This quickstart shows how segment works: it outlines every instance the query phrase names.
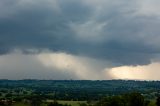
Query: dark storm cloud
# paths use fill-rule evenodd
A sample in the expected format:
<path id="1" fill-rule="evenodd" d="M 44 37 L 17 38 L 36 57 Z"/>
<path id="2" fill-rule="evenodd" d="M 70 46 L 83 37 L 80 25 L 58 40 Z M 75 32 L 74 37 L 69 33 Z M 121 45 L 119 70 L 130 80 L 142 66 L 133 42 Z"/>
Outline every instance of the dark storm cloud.
<path id="1" fill-rule="evenodd" d="M 15 0 L 13 1 L 7 0 L 3 1 L 0 1 L 1 6 L 0 15 L 0 53 L 3 54 L 11 51 L 15 49 L 20 49 L 27 53 L 29 49 L 36 49 L 39 51 L 43 51 L 43 49 L 47 49 L 55 51 L 60 51 L 69 53 L 77 55 L 83 55 L 106 60 L 121 65 L 129 65 L 148 64 L 154 56 L 160 53 L 159 41 L 160 41 L 159 33 L 159 29 L 160 24 L 159 17 L 156 13 L 152 15 L 146 15 L 144 10 L 141 12 L 141 6 L 136 4 L 140 4 L 137 0 L 133 2 L 133 1 L 122 0 L 121 2 L 117 2 L 106 0 L 107 1 L 85 0 L 78 1 L 72 0 L 68 0 L 64 1 L 60 0 Z"/>

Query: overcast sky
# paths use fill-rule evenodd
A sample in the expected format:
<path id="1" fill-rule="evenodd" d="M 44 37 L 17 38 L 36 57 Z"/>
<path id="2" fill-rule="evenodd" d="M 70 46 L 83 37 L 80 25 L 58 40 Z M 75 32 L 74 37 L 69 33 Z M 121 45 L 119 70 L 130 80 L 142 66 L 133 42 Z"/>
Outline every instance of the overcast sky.
<path id="1" fill-rule="evenodd" d="M 0 0 L 0 79 L 78 79 L 90 79 L 95 80 L 100 79 L 129 79 L 152 80 L 160 80 L 160 30 L 160 6 L 159 8 L 160 1 L 156 0 Z"/>

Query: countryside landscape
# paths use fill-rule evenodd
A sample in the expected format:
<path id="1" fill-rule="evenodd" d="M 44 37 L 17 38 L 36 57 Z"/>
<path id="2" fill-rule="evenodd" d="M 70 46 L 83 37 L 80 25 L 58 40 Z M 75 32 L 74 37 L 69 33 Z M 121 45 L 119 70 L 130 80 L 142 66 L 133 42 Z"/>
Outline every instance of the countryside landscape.
<path id="1" fill-rule="evenodd" d="M 159 106 L 160 98 L 159 99 L 160 93 L 160 82 L 158 81 L 144 81 L 122 80 L 93 80 L 95 81 L 89 80 L 0 80 L 0 105 L 3 106 Z"/>
<path id="2" fill-rule="evenodd" d="M 0 0 L 0 106 L 160 106 L 160 0 Z"/>

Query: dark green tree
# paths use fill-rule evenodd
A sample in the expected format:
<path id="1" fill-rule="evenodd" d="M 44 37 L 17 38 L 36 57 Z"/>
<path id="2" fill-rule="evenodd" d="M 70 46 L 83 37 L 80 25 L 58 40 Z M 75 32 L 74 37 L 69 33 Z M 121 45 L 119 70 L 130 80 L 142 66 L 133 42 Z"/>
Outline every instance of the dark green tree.
<path id="1" fill-rule="evenodd" d="M 160 97 L 158 97 L 156 101 L 156 105 L 159 106 L 160 106 Z"/>
<path id="2" fill-rule="evenodd" d="M 129 106 L 144 106 L 145 102 L 144 103 L 144 98 L 140 93 L 134 92 L 129 94 L 128 94 L 123 97 L 126 102 L 126 105 Z"/>
<path id="3" fill-rule="evenodd" d="M 44 99 L 41 95 L 37 95 L 36 93 L 36 95 L 34 94 L 26 98 L 29 100 L 30 100 L 30 102 L 31 106 L 40 106 L 42 104 L 42 100 L 44 100 Z"/>
<path id="4" fill-rule="evenodd" d="M 112 97 L 107 97 L 101 100 L 96 106 L 125 106 L 125 102 L 121 96 L 114 96 Z"/>
<path id="5" fill-rule="evenodd" d="M 104 98 L 97 103 L 96 106 L 146 106 L 150 103 L 145 101 L 144 102 L 144 97 L 139 93 L 133 92 L 135 93 L 132 93 L 120 96 L 113 96 Z"/>

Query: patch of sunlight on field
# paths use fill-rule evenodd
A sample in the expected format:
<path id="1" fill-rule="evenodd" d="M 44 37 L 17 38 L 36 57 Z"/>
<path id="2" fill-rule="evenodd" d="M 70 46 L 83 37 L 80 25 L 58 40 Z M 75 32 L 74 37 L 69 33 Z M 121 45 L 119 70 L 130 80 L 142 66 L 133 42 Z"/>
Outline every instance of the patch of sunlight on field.
<path id="1" fill-rule="evenodd" d="M 58 101 L 58 103 L 63 104 L 67 104 L 73 106 L 79 106 L 80 103 L 86 103 L 86 101 Z"/>
<path id="2" fill-rule="evenodd" d="M 61 100 L 56 101 L 60 104 L 67 104 L 73 106 L 79 106 L 80 103 L 88 103 L 85 101 L 69 101 Z M 53 102 L 53 100 L 47 100 L 47 102 Z"/>

